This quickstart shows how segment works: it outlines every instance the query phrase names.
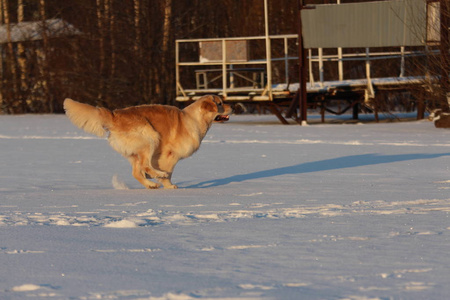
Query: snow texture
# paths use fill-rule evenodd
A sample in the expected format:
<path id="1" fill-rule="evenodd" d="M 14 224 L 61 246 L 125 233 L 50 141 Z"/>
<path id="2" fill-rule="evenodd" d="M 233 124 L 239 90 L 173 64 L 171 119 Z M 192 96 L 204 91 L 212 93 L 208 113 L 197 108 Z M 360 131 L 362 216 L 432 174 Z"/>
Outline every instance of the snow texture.
<path id="1" fill-rule="evenodd" d="M 353 125 L 321 124 L 306 126 L 282 126 L 268 116 L 234 116 L 227 124 L 214 124 L 197 154 L 180 162 L 175 171 L 173 180 L 180 190 L 144 190 L 133 177 L 127 161 L 109 147 L 106 141 L 79 131 L 62 115 L 25 115 L 21 116 L 0 116 L 0 266 L 0 299 L 374 299 L 444 299 L 450 294 L 450 218 L 450 148 L 449 131 L 435 128 L 429 121 Z"/>

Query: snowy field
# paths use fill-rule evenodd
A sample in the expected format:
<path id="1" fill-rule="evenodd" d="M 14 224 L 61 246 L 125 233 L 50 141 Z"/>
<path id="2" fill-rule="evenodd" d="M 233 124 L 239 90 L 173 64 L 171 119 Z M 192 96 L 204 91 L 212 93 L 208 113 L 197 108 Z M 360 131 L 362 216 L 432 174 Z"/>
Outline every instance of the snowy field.
<path id="1" fill-rule="evenodd" d="M 106 141 L 81 132 L 62 115 L 26 116 L 0 116 L 0 299 L 445 299 L 450 293 L 450 139 L 450 131 L 437 129 L 428 121 L 346 125 L 317 124 L 303 127 L 281 125 L 271 116 L 235 116 L 226 124 L 214 124 L 197 154 L 180 162 L 172 180 L 181 188 L 177 190 L 144 190 L 132 176 L 128 162 L 110 148 Z"/>

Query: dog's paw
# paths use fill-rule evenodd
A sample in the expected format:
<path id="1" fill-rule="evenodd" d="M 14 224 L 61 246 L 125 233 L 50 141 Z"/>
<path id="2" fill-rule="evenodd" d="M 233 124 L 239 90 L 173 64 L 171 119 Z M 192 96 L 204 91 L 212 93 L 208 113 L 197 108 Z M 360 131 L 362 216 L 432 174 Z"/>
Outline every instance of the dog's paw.
<path id="1" fill-rule="evenodd" d="M 178 189 L 178 186 L 176 185 L 172 185 L 174 184 L 170 185 L 164 186 L 164 189 Z"/>
<path id="2" fill-rule="evenodd" d="M 151 179 L 165 179 L 169 177 L 169 174 L 166 172 L 152 169 L 148 168 L 145 169 L 145 174 L 146 178 Z"/>
<path id="3" fill-rule="evenodd" d="M 161 185 L 156 183 L 150 182 L 152 183 L 150 183 L 147 185 L 146 186 L 147 189 L 156 189 L 160 188 Z"/>
<path id="4" fill-rule="evenodd" d="M 165 179 L 169 177 L 169 174 L 167 172 L 161 171 L 157 171 L 155 172 L 156 174 L 155 178 L 158 178 Z"/>

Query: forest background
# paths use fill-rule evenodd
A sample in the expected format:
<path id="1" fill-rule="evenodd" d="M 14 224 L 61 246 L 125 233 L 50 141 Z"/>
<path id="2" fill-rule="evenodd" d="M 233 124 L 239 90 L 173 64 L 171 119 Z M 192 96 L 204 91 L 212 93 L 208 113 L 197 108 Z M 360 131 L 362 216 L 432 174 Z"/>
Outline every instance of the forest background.
<path id="1" fill-rule="evenodd" d="M 175 104 L 175 39 L 251 36 L 264 36 L 264 2 L 260 0 L 193 0 L 187 1 L 165 0 L 80 0 L 72 1 L 50 0 L 0 0 L 0 22 L 5 40 L 1 42 L 0 69 L 0 113 L 47 113 L 62 112 L 62 101 L 68 97 L 92 104 L 114 108 L 150 103 Z M 298 0 L 268 0 L 270 35 L 285 34 L 296 34 L 298 26 Z M 14 23 L 34 22 L 43 27 L 49 26 L 46 20 L 64 20 L 64 26 L 71 26 L 70 34 L 54 34 L 44 28 L 41 39 L 14 41 L 10 30 Z M 306 0 L 305 4 L 337 3 L 335 0 Z M 360 0 L 341 0 L 341 3 L 368 2 Z"/>

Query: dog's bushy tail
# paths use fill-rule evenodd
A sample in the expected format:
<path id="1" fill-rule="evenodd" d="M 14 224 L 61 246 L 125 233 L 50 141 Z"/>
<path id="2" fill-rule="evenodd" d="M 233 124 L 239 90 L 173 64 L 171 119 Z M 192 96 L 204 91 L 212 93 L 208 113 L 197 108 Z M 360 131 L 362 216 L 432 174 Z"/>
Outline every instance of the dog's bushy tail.
<path id="1" fill-rule="evenodd" d="M 106 135 L 107 129 L 111 127 L 112 123 L 113 116 L 111 111 L 105 108 L 91 106 L 91 105 L 81 103 L 68 98 L 64 102 L 64 107 L 66 114 L 72 123 L 78 127 L 89 133 L 102 137 Z"/>

